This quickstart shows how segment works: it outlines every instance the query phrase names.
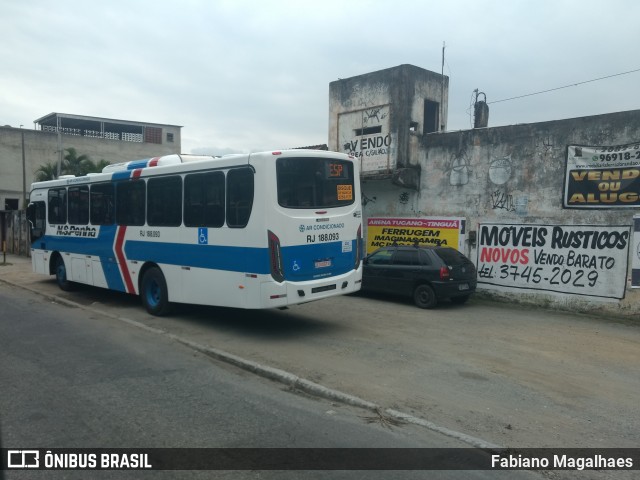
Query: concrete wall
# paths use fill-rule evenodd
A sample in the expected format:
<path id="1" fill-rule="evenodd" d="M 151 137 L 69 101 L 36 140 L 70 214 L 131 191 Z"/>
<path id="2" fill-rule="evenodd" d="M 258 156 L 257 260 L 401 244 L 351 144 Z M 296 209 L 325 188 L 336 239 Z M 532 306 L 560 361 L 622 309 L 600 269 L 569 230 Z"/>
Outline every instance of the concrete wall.
<path id="1" fill-rule="evenodd" d="M 345 79 L 341 79 L 330 83 L 329 114 L 329 150 L 351 153 L 362 158 L 362 171 L 364 176 L 389 174 L 398 168 L 406 167 L 410 160 L 409 139 L 412 133 L 423 134 L 425 119 L 425 100 L 440 103 L 445 103 L 437 123 L 446 126 L 448 90 L 448 78 L 412 65 L 400 65 L 400 66 Z M 370 133 L 358 131 L 364 129 L 376 129 L 380 132 Z"/>
<path id="2" fill-rule="evenodd" d="M 479 285 L 487 294 L 508 300 L 580 311 L 640 315 L 640 289 L 631 289 L 629 279 L 633 255 L 638 254 L 625 238 L 624 230 L 631 228 L 634 213 L 640 213 L 640 207 L 579 210 L 563 208 L 564 182 L 568 145 L 601 146 L 618 146 L 640 143 L 640 110 L 557 121 L 424 135 L 412 134 L 408 140 L 409 164 L 420 170 L 419 189 L 404 188 L 387 180 L 364 180 L 364 224 L 371 217 L 465 217 L 467 222 L 465 253 L 479 264 L 481 224 L 498 224 L 498 232 L 517 234 L 520 244 L 513 245 L 513 238 L 499 248 L 508 258 L 516 247 L 522 250 L 505 262 L 513 265 L 518 276 L 499 281 L 495 270 L 492 275 L 500 285 Z M 526 268 L 525 258 L 533 263 L 533 249 L 523 254 L 522 247 L 532 247 L 531 237 L 539 239 L 538 257 L 555 253 L 551 248 L 552 240 L 543 238 L 543 231 L 550 236 L 558 233 L 582 238 L 586 235 L 606 235 L 608 230 L 621 242 L 614 248 L 599 253 L 593 243 L 585 249 L 555 250 L 557 265 L 548 259 L 535 279 L 531 269 L 525 282 L 521 276 Z M 532 288 L 514 288 L 505 286 L 511 279 L 516 286 L 520 281 Z M 607 293 L 607 283 L 618 285 L 616 294 Z M 575 267 L 576 254 L 584 264 Z M 564 273 L 566 282 L 562 286 L 558 280 Z M 484 275 L 490 278 L 487 263 Z"/>
<path id="3" fill-rule="evenodd" d="M 10 127 L 0 127 L 0 211 L 4 208 L 5 198 L 15 198 L 20 200 L 19 208 L 23 208 L 23 183 L 26 184 L 27 195 L 34 180 L 34 172 L 42 165 L 48 162 L 57 162 L 59 157 L 58 135 L 54 133 Z M 103 160 L 114 163 L 176 153 L 180 153 L 181 144 L 180 127 L 163 126 L 162 144 L 131 142 L 62 134 L 60 136 L 62 150 L 72 147 L 76 149 L 79 155 L 87 155 L 95 162 Z M 166 133 L 174 133 L 174 142 L 166 143 Z M 24 177 L 23 174 L 23 136 L 24 138 Z"/>

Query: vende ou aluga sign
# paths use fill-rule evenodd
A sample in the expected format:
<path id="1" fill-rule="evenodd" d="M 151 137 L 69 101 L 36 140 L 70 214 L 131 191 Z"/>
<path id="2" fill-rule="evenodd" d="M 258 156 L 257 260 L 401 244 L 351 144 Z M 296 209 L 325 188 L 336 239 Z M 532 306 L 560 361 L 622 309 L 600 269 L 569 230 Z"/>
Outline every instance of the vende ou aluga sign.
<path id="1" fill-rule="evenodd" d="M 575 146 L 571 145 L 567 147 L 567 161 L 563 204 L 565 208 L 574 208 L 583 209 L 636 207 L 640 206 L 640 142 L 616 146 Z"/>
<path id="2" fill-rule="evenodd" d="M 627 276 L 629 246 L 631 242 L 629 226 L 548 225 L 480 224 L 477 253 L 478 283 L 491 289 L 525 289 L 595 297 L 603 300 L 624 298 Z"/>
<path id="3" fill-rule="evenodd" d="M 631 284 L 632 288 L 640 288 L 640 214 L 635 214 L 633 220 L 633 238 L 632 263 L 632 280 Z"/>

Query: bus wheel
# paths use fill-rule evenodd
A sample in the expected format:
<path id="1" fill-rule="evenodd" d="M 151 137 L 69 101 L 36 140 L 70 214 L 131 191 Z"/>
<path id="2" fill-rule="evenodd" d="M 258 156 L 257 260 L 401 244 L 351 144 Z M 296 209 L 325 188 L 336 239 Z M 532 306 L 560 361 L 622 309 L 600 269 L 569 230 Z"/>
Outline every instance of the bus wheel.
<path id="1" fill-rule="evenodd" d="M 67 280 L 67 276 L 65 264 L 61 256 L 57 256 L 55 263 L 55 267 L 54 271 L 55 273 L 56 281 L 60 289 L 64 291 L 69 291 L 73 290 L 73 283 Z"/>
<path id="2" fill-rule="evenodd" d="M 170 309 L 170 304 L 168 298 L 168 290 L 165 278 L 160 269 L 156 267 L 152 267 L 145 272 L 142 280 L 140 293 L 143 304 L 150 315 L 161 316 L 168 314 Z"/>
<path id="3" fill-rule="evenodd" d="M 433 290 L 430 286 L 425 284 L 422 284 L 417 286 L 414 292 L 414 302 L 418 307 L 426 309 L 434 307 L 437 303 L 437 299 Z"/>

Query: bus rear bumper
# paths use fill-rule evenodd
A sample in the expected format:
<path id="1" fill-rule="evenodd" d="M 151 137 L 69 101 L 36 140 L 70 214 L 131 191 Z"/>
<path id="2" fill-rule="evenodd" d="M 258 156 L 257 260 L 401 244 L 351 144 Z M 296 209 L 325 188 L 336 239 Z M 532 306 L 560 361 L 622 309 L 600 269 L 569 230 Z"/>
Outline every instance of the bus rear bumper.
<path id="1" fill-rule="evenodd" d="M 324 281 L 320 282 L 316 280 L 308 282 L 284 282 L 280 284 L 273 282 L 262 283 L 261 299 L 263 308 L 275 308 L 304 303 L 322 299 L 334 296 L 352 293 L 360 290 L 362 274 L 362 268 L 357 270 L 353 270 L 345 274 L 329 278 Z"/>

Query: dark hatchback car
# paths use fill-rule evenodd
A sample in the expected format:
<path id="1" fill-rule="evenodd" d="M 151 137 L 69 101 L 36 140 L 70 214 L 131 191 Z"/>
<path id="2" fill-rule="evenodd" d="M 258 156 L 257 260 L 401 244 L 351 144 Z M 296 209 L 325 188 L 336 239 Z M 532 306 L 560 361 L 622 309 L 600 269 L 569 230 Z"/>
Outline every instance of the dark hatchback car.
<path id="1" fill-rule="evenodd" d="M 460 304 L 465 303 L 476 289 L 477 281 L 475 266 L 468 258 L 455 249 L 448 247 L 389 246 L 380 248 L 364 259 L 362 289 L 366 291 L 411 296 L 419 308 L 433 308 L 441 299 L 451 299 L 452 302 Z"/>

